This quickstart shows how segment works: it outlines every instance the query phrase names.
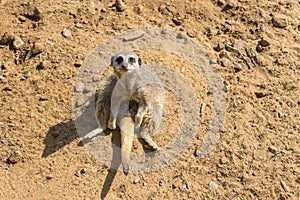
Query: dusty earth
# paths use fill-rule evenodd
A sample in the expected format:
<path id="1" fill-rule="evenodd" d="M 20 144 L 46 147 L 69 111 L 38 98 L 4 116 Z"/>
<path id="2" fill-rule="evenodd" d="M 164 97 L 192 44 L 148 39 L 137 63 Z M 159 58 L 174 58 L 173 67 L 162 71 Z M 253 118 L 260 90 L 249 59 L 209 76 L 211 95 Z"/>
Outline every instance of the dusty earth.
<path id="1" fill-rule="evenodd" d="M 11 1 L 0 0 L 0 33 L 1 40 L 0 47 L 1 66 L 0 73 L 1 96 L 0 129 L 0 199 L 119 199 L 300 199 L 300 26 L 300 2 L 295 0 L 270 1 L 222 0 L 198 1 L 194 0 L 150 1 L 126 1 L 126 8 L 122 11 L 118 10 L 112 0 L 93 1 L 77 0 L 72 1 L 44 0 Z M 198 154 L 211 116 L 210 94 L 201 75 L 195 72 L 193 66 L 175 55 L 151 50 L 136 52 L 145 62 L 160 62 L 179 71 L 190 84 L 196 94 L 199 111 L 202 103 L 207 105 L 201 114 L 198 131 L 191 147 L 178 160 L 167 167 L 151 173 L 130 173 L 127 177 L 120 171 L 116 171 L 97 161 L 81 143 L 74 124 L 72 98 L 76 76 L 81 67 L 82 62 L 94 48 L 111 36 L 118 35 L 127 30 L 147 27 L 164 28 L 180 32 L 196 41 L 208 52 L 223 78 L 226 88 L 227 102 L 226 117 L 220 140 L 210 154 L 204 158 L 199 158 Z M 166 145 L 178 128 L 179 113 L 176 98 L 169 92 L 164 129 L 165 135 L 159 134 L 154 138 L 160 146 Z M 142 150 L 141 145 L 136 141 L 134 151 Z"/>

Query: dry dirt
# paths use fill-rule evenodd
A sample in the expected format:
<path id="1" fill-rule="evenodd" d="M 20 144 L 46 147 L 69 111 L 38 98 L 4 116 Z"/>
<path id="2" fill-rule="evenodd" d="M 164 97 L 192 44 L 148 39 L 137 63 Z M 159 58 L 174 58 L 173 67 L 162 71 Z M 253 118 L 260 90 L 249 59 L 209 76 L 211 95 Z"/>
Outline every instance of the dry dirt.
<path id="1" fill-rule="evenodd" d="M 14 1 L 0 0 L 0 35 L 1 39 L 0 50 L 1 63 L 0 76 L 1 93 L 0 132 L 0 199 L 99 199 L 100 197 L 108 199 L 300 199 L 300 27 L 300 2 L 295 0 L 256 1 L 240 0 L 181 1 L 177 0 L 166 1 L 158 0 L 152 1 L 126 0 L 126 10 L 118 12 L 112 0 L 89 1 L 83 0 L 34 0 Z M 93 158 L 85 147 L 80 144 L 72 115 L 72 98 L 75 79 L 81 63 L 94 48 L 111 36 L 118 35 L 127 30 L 144 27 L 165 28 L 186 34 L 200 44 L 211 56 L 223 78 L 227 89 L 227 109 L 225 122 L 221 137 L 214 149 L 207 157 L 200 159 L 197 155 L 197 151 L 201 145 L 211 113 L 208 91 L 200 75 L 194 75 L 193 67 L 173 55 L 165 54 L 163 64 L 172 66 L 180 71 L 195 91 L 199 105 L 205 101 L 207 108 L 200 118 L 200 125 L 192 146 L 180 159 L 163 169 L 150 173 L 131 173 L 126 177 L 120 170 L 116 173 Z M 160 145 L 164 146 L 177 129 L 178 113 L 172 110 L 173 95 L 169 95 L 167 108 L 168 113 L 165 125 L 166 137 L 159 135 L 155 138 Z M 157 61 L 163 53 L 147 52 L 136 52 L 146 61 Z M 28 52 L 35 43 L 34 55 L 29 56 Z M 186 64 L 184 73 L 178 63 Z M 248 63 L 240 57 L 239 52 L 243 54 Z M 239 51 L 231 50 L 230 45 Z"/>

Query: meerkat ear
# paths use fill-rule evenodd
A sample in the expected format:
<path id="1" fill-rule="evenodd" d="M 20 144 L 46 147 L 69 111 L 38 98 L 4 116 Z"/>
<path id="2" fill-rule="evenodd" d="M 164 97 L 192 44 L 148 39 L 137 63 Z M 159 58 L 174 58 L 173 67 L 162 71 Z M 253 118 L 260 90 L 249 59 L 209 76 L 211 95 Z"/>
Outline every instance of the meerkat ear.
<path id="1" fill-rule="evenodd" d="M 138 59 L 138 62 L 140 66 L 142 65 L 142 61 L 139 57 Z"/>
<path id="2" fill-rule="evenodd" d="M 115 57 L 113 55 L 111 58 L 111 65 L 112 67 L 113 63 Z"/>

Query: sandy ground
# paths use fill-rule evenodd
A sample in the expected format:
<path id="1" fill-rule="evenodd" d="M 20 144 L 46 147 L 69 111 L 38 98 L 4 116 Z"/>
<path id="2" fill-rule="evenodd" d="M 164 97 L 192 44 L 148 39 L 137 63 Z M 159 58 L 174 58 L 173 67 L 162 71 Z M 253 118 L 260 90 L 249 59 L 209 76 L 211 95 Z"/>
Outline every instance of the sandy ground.
<path id="1" fill-rule="evenodd" d="M 99 199 L 100 197 L 108 199 L 300 199 L 300 33 L 300 1 L 279 1 L 213 0 L 208 1 L 190 0 L 156 1 L 126 0 L 126 9 L 121 12 L 117 10 L 112 0 L 91 1 L 81 0 L 68 1 L 48 0 L 9 1 L 0 0 L 0 38 L 0 85 L 1 103 L 0 123 L 0 199 Z M 220 140 L 209 155 L 202 159 L 197 156 L 207 130 L 211 114 L 210 96 L 202 75 L 195 72 L 193 65 L 172 54 L 150 50 L 136 52 L 146 62 L 156 62 L 171 66 L 187 80 L 196 95 L 199 110 L 203 102 L 207 105 L 199 120 L 198 130 L 191 146 L 177 161 L 162 169 L 149 173 L 130 173 L 127 177 L 120 171 L 116 171 L 97 161 L 81 143 L 74 124 L 72 98 L 76 75 L 80 71 L 82 62 L 94 48 L 111 36 L 120 35 L 126 30 L 146 27 L 163 28 L 179 32 L 198 42 L 211 57 L 223 78 L 226 87 L 227 105 L 225 122 Z M 159 134 L 154 138 L 160 146 L 164 146 L 171 140 L 178 128 L 178 121 L 181 115 L 177 111 L 179 106 L 174 95 L 169 91 L 164 128 L 165 135 Z M 141 143 L 135 141 L 135 151 L 142 151 Z M 33 55 L 28 54 L 30 49 Z"/>

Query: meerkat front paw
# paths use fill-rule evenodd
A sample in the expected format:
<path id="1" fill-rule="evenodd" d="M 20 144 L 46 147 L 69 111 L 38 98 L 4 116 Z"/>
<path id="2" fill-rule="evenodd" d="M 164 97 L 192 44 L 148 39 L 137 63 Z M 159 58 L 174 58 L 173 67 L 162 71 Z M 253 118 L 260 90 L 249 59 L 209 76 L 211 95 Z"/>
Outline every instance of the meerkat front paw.
<path id="1" fill-rule="evenodd" d="M 108 124 L 108 128 L 112 130 L 115 130 L 116 128 L 116 120 L 109 120 Z"/>
<path id="2" fill-rule="evenodd" d="M 141 126 L 142 122 L 142 117 L 141 117 L 138 115 L 136 115 L 135 118 L 135 127 L 137 127 L 137 128 Z"/>

